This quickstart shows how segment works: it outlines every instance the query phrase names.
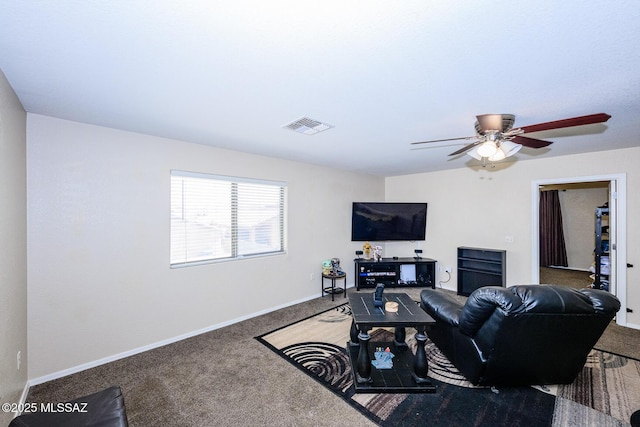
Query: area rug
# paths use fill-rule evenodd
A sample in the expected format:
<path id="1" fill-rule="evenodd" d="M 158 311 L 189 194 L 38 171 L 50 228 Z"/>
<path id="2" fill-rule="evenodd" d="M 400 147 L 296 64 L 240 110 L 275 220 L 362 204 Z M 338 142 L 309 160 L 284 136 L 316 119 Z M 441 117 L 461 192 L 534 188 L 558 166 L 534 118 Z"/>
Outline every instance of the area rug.
<path id="1" fill-rule="evenodd" d="M 358 394 L 354 392 L 352 372 L 346 349 L 351 323 L 351 313 L 348 303 L 260 336 L 256 339 L 329 389 L 380 426 L 415 426 L 419 425 L 444 426 L 628 426 L 630 415 L 640 407 L 640 361 L 593 349 L 583 370 L 574 383 L 567 385 L 491 389 L 484 387 L 475 387 L 467 382 L 432 342 L 427 341 L 426 348 L 429 366 L 429 375 L 438 390 L 434 394 Z M 375 347 L 375 341 L 393 341 L 393 331 L 385 329 L 378 329 L 371 332 L 370 346 Z M 415 353 L 415 330 L 407 328 L 407 344 Z"/>

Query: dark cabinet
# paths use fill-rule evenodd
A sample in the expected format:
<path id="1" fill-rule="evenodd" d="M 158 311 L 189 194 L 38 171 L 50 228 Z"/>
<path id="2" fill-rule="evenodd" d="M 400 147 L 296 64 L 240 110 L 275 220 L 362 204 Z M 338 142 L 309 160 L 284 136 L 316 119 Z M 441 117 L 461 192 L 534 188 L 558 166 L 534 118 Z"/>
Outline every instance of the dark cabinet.
<path id="1" fill-rule="evenodd" d="M 414 287 L 435 287 L 435 260 L 427 258 L 384 258 L 380 261 L 367 260 L 359 258 L 354 260 L 355 266 L 355 284 L 358 291 L 361 288 L 375 288 L 378 283 L 384 284 L 385 288 Z"/>
<path id="2" fill-rule="evenodd" d="M 458 278 L 458 294 L 466 296 L 470 295 L 473 291 L 481 287 L 488 286 L 506 286 L 506 251 L 479 248 L 463 247 L 457 248 Z"/>

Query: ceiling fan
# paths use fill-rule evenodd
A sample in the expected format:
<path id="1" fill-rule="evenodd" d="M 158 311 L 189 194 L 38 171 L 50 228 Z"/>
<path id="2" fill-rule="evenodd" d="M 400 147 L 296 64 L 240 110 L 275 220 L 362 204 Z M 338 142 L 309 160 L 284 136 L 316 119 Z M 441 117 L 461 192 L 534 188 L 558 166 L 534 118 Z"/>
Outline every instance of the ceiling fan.
<path id="1" fill-rule="evenodd" d="M 522 134 L 577 126 L 593 124 L 606 122 L 611 116 L 604 113 L 593 114 L 536 124 L 513 129 L 515 118 L 514 114 L 486 114 L 476 116 L 475 129 L 477 135 L 468 137 L 450 138 L 410 143 L 415 145 L 446 141 L 465 140 L 477 139 L 448 155 L 453 156 L 466 153 L 479 160 L 499 161 L 518 152 L 523 146 L 536 149 L 548 146 L 551 142 L 525 136 Z"/>

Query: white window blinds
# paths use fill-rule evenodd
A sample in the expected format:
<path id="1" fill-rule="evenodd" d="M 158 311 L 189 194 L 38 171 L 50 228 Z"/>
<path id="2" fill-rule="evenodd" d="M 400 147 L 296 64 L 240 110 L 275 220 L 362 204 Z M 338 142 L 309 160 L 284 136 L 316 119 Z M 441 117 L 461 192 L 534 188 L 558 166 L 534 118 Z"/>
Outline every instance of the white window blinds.
<path id="1" fill-rule="evenodd" d="M 171 266 L 177 266 L 226 259 L 280 253 L 285 251 L 284 219 L 285 213 L 286 184 L 280 182 L 262 181 L 176 171 L 171 171 Z"/>

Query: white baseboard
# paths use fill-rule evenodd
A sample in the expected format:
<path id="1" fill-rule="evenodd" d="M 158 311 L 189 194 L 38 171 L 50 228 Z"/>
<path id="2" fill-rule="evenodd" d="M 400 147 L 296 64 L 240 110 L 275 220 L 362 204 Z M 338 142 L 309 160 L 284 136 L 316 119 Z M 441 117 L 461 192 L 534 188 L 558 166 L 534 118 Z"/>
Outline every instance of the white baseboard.
<path id="1" fill-rule="evenodd" d="M 31 386 L 30 381 L 27 380 L 24 387 L 18 402 L 18 407 L 22 409 L 25 405 L 28 393 L 30 386 Z M 21 414 L 18 410 L 13 413 L 13 419 Z"/>
<path id="2" fill-rule="evenodd" d="M 27 401 L 26 400 L 30 386 L 31 386 L 30 381 L 28 381 L 26 382 L 21 395 L 19 403 L 22 404 L 23 404 Z"/>
<path id="3" fill-rule="evenodd" d="M 314 295 L 256 312 L 194 331 L 160 341 L 144 346 L 76 366 L 49 374 L 28 380 L 27 385 L 23 393 L 25 398 L 29 387 L 50 381 L 121 359 L 170 344 L 208 332 L 265 314 L 284 308 L 317 298 L 323 296 L 319 293 Z"/>
<path id="4" fill-rule="evenodd" d="M 640 330 L 640 324 L 628 323 L 625 324 L 620 326 L 623 326 L 634 329 L 639 330 Z"/>
<path id="5" fill-rule="evenodd" d="M 590 272 L 589 268 L 582 268 L 574 267 L 568 266 L 570 267 L 562 266 L 549 266 L 549 268 L 561 269 L 566 270 L 580 271 L 585 272 Z"/>

